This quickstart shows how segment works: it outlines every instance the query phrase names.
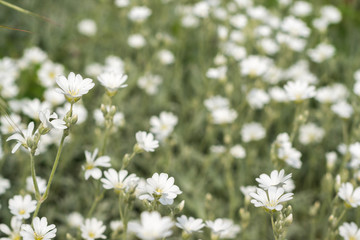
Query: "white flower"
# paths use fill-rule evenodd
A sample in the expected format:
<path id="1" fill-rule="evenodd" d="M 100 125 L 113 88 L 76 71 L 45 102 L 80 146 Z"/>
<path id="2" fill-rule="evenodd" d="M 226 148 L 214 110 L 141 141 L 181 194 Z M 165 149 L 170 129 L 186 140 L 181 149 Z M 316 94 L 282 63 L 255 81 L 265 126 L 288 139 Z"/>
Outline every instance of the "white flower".
<path id="1" fill-rule="evenodd" d="M 343 237 L 344 240 L 360 240 L 360 230 L 357 225 L 353 222 L 349 223 L 345 222 L 339 228 L 339 235 Z"/>
<path id="2" fill-rule="evenodd" d="M 130 3 L 130 1 L 128 0 L 115 0 L 115 5 L 120 8 L 127 7 Z"/>
<path id="3" fill-rule="evenodd" d="M 199 218 L 197 219 L 190 217 L 189 218 L 184 215 L 181 216 L 176 218 L 177 221 L 175 225 L 181 229 L 183 229 L 187 234 L 191 234 L 197 232 L 201 232 L 201 230 L 205 225 L 203 222 L 203 220 Z"/>
<path id="4" fill-rule="evenodd" d="M 334 46 L 324 43 L 320 43 L 316 48 L 308 50 L 308 54 L 310 58 L 313 62 L 320 63 L 334 56 L 335 52 L 335 50 Z"/>
<path id="5" fill-rule="evenodd" d="M 137 143 L 139 148 L 147 152 L 154 152 L 156 148 L 160 147 L 159 146 L 159 142 L 158 141 L 154 139 L 154 137 L 152 133 L 147 133 L 144 131 L 140 131 L 136 133 L 136 137 Z"/>
<path id="6" fill-rule="evenodd" d="M 6 190 L 10 188 L 10 182 L 9 180 L 4 178 L 0 175 L 0 195 L 1 195 L 6 192 Z"/>
<path id="7" fill-rule="evenodd" d="M 111 221 L 110 224 L 110 229 L 114 232 L 123 230 L 124 226 L 123 222 L 120 220 L 113 220 L 115 221 Z"/>
<path id="8" fill-rule="evenodd" d="M 349 182 L 345 183 L 342 183 L 339 189 L 338 196 L 345 201 L 345 205 L 348 207 L 352 207 L 355 208 L 359 206 L 360 206 L 360 187 L 358 187 L 355 189 L 354 190 L 354 186 Z"/>
<path id="9" fill-rule="evenodd" d="M 49 240 L 55 237 L 56 235 L 57 230 L 55 225 L 54 224 L 48 225 L 47 218 L 45 217 L 41 217 L 43 218 L 36 217 L 33 221 L 33 222 L 32 226 L 27 224 L 22 225 L 21 227 L 21 231 L 20 233 L 23 238 L 23 240 Z"/>
<path id="10" fill-rule="evenodd" d="M 30 99 L 25 99 L 23 102 L 22 108 L 22 112 L 29 117 L 33 119 L 38 120 L 39 118 L 39 112 L 41 111 L 45 111 L 45 110 L 50 108 L 50 104 L 47 102 L 41 102 L 39 99 L 35 98 L 36 99 L 28 100 Z"/>
<path id="11" fill-rule="evenodd" d="M 84 34 L 82 35 L 88 36 L 90 37 L 95 35 L 97 31 L 97 26 L 95 21 L 91 19 L 84 19 L 80 21 L 77 26 L 78 28 L 79 33 Z"/>
<path id="12" fill-rule="evenodd" d="M 260 123 L 253 122 L 251 123 L 244 124 L 241 130 L 241 133 L 243 142 L 247 142 L 260 140 L 264 138 L 266 134 L 265 130 Z"/>
<path id="13" fill-rule="evenodd" d="M 7 134 L 14 133 L 16 130 L 16 126 L 22 127 L 21 118 L 20 116 L 14 113 L 12 113 L 8 116 L 1 116 L 0 119 L 0 127 L 1 133 L 5 135 Z"/>
<path id="14" fill-rule="evenodd" d="M 37 73 L 38 76 L 40 81 L 41 85 L 47 88 L 54 86 L 54 85 L 56 81 L 56 77 L 64 74 L 64 69 L 63 65 L 54 63 L 50 61 L 45 61 L 47 62 L 43 63 Z"/>
<path id="15" fill-rule="evenodd" d="M 106 189 L 113 189 L 116 191 L 124 191 L 126 192 L 135 188 L 139 180 L 139 178 L 134 174 L 132 174 L 128 175 L 128 171 L 126 170 L 121 170 L 118 172 L 114 169 L 111 168 L 104 172 L 104 174 L 105 178 L 102 178 L 101 181 L 103 183 L 103 187 Z"/>
<path id="16" fill-rule="evenodd" d="M 246 157 L 246 152 L 244 148 L 239 144 L 238 144 L 234 146 L 230 149 L 230 153 L 234 158 L 241 159 L 242 159 Z"/>
<path id="17" fill-rule="evenodd" d="M 270 175 L 270 176 L 266 174 L 262 174 L 255 180 L 259 183 L 259 187 L 260 187 L 265 190 L 267 190 L 271 187 L 275 187 L 279 188 L 283 187 L 286 183 L 291 177 L 292 175 L 291 173 L 285 176 L 285 172 L 283 169 L 279 171 L 277 170 L 273 170 Z"/>
<path id="18" fill-rule="evenodd" d="M 290 12 L 294 15 L 298 17 L 305 17 L 311 14 L 312 10 L 312 5 L 310 3 L 303 1 L 296 1 L 292 7 L 290 8 Z"/>
<path id="19" fill-rule="evenodd" d="M 151 9 L 148 8 L 144 6 L 135 6 L 129 11 L 128 16 L 128 17 L 131 21 L 140 23 L 145 21 L 152 13 Z"/>
<path id="20" fill-rule="evenodd" d="M 154 95 L 158 92 L 158 88 L 159 86 L 163 81 L 162 77 L 158 75 L 146 74 L 148 75 L 143 76 L 139 78 L 137 84 L 139 88 L 144 89 L 146 93 L 150 95 Z"/>
<path id="21" fill-rule="evenodd" d="M 157 56 L 159 60 L 162 64 L 167 65 L 174 63 L 175 59 L 174 54 L 170 51 L 166 49 L 164 49 L 160 50 L 157 54 Z"/>
<path id="22" fill-rule="evenodd" d="M 47 58 L 47 54 L 44 51 L 37 47 L 31 47 L 24 50 L 24 54 L 22 58 L 19 63 L 21 69 L 23 69 L 27 67 L 31 64 L 36 64 L 44 62 Z"/>
<path id="23" fill-rule="evenodd" d="M 342 17 L 341 12 L 335 7 L 331 5 L 325 5 L 320 9 L 321 17 L 330 23 L 338 23 L 341 21 Z"/>
<path id="24" fill-rule="evenodd" d="M 9 237 L 5 238 L 0 238 L 2 240 L 20 240 L 20 231 L 22 223 L 22 221 L 15 217 L 12 217 L 10 222 L 11 230 L 7 225 L 3 224 L 0 224 L 0 231 L 7 235 Z"/>
<path id="25" fill-rule="evenodd" d="M 77 115 L 78 119 L 76 123 L 79 124 L 84 123 L 87 118 L 87 114 L 88 116 L 87 110 L 83 105 L 81 102 L 79 102 L 73 106 L 73 111 L 72 109 L 73 115 Z M 67 102 L 61 107 L 57 107 L 56 111 L 60 117 L 65 117 L 71 106 L 71 103 Z"/>
<path id="26" fill-rule="evenodd" d="M 53 106 L 56 106 L 64 103 L 66 100 L 63 94 L 59 94 L 56 90 L 55 88 L 48 88 L 44 93 L 44 97 L 45 101 L 49 103 Z"/>
<path id="27" fill-rule="evenodd" d="M 150 119 L 150 124 L 151 126 L 150 131 L 155 134 L 156 138 L 161 141 L 162 140 L 169 136 L 173 131 L 176 124 L 177 124 L 178 120 L 177 116 L 170 112 L 161 112 L 159 117 L 153 115 Z"/>
<path id="28" fill-rule="evenodd" d="M 256 77 L 261 76 L 266 73 L 266 71 L 273 65 L 272 60 L 266 57 L 259 56 L 255 55 L 250 55 L 252 56 L 249 56 L 241 62 L 240 66 L 241 70 L 241 74 L 244 76 L 248 76 L 252 78 Z"/>
<path id="29" fill-rule="evenodd" d="M 214 124 L 226 124 L 233 123 L 235 119 L 236 119 L 238 115 L 236 111 L 234 109 L 226 108 L 219 108 L 221 109 L 217 109 L 211 112 L 212 120 Z"/>
<path id="30" fill-rule="evenodd" d="M 39 191 L 42 195 L 45 191 L 47 186 L 46 183 L 47 183 L 46 180 L 43 179 L 37 176 L 36 177 L 37 182 L 39 190 Z M 26 190 L 32 193 L 35 193 L 35 190 L 32 177 L 30 176 L 26 178 Z"/>
<path id="31" fill-rule="evenodd" d="M 92 177 L 95 179 L 100 179 L 102 174 L 101 170 L 97 167 L 110 167 L 110 157 L 108 156 L 102 156 L 98 158 L 96 158 L 98 153 L 98 149 L 96 148 L 92 155 L 90 152 L 86 151 L 85 152 L 86 161 L 85 165 L 82 166 L 83 170 L 85 170 L 85 178 L 86 180 L 90 178 L 88 177 Z"/>
<path id="32" fill-rule="evenodd" d="M 313 123 L 307 123 L 306 125 L 302 125 L 299 130 L 299 141 L 303 144 L 307 144 L 315 142 L 318 143 L 322 140 L 325 134 L 325 130 L 322 128 Z"/>
<path id="33" fill-rule="evenodd" d="M 140 34 L 133 34 L 128 37 L 128 45 L 133 48 L 138 49 L 139 49 L 145 46 L 146 45 L 146 41 L 144 37 Z"/>
<path id="34" fill-rule="evenodd" d="M 247 96 L 247 101 L 252 108 L 257 109 L 261 109 L 265 106 L 264 105 L 270 102 L 270 98 L 269 95 L 262 89 L 254 88 L 252 89 L 251 89 Z"/>
<path id="35" fill-rule="evenodd" d="M 334 103 L 339 102 L 345 100 L 349 93 L 347 87 L 342 84 L 337 83 L 337 84 L 332 85 L 319 88 L 317 90 L 316 97 L 315 95 L 316 100 L 322 103 Z"/>
<path id="36" fill-rule="evenodd" d="M 213 221 L 206 221 L 206 225 L 209 229 L 210 228 L 212 235 L 215 236 L 222 238 L 222 234 L 225 234 L 234 227 L 234 224 L 232 220 L 223 218 L 218 218 Z M 225 237 L 223 238 L 227 238 L 229 237 Z"/>
<path id="37" fill-rule="evenodd" d="M 76 212 L 73 212 L 67 216 L 67 222 L 69 226 L 76 228 L 80 228 L 84 221 L 84 219 L 82 215 L 80 213 Z"/>
<path id="38" fill-rule="evenodd" d="M 172 234 L 171 228 L 172 228 L 174 224 L 170 217 L 162 217 L 158 212 L 154 211 L 155 212 L 142 212 L 140 218 L 140 222 L 129 222 L 128 229 L 129 227 L 129 231 L 135 233 L 137 237 L 143 240 L 153 240 L 162 239 L 168 237 Z"/>
<path id="39" fill-rule="evenodd" d="M 226 79 L 227 69 L 227 67 L 225 66 L 219 66 L 221 67 L 213 68 L 209 68 L 207 72 L 206 73 L 206 77 L 210 79 L 213 79 L 222 80 Z"/>
<path id="40" fill-rule="evenodd" d="M 99 82 L 105 87 L 110 94 L 112 94 L 116 93 L 119 88 L 124 88 L 128 86 L 129 85 L 125 84 L 126 81 L 128 77 L 127 75 L 121 74 L 114 72 L 105 72 L 101 74 L 98 77 Z"/>
<path id="41" fill-rule="evenodd" d="M 224 153 L 226 150 L 225 146 L 221 145 L 213 145 L 210 147 L 210 151 L 211 153 L 220 154 Z"/>
<path id="42" fill-rule="evenodd" d="M 30 122 L 26 131 L 22 131 L 22 133 L 16 133 L 7 138 L 6 142 L 7 141 L 13 140 L 17 140 L 17 143 L 12 150 L 12 153 L 15 153 L 18 149 L 21 145 L 22 146 L 30 151 L 32 149 L 28 146 L 28 142 L 33 140 L 35 134 L 33 134 L 34 126 L 34 122 Z"/>
<path id="43" fill-rule="evenodd" d="M 37 202 L 38 201 L 32 200 L 32 199 L 30 195 L 25 195 L 24 197 L 20 195 L 15 196 L 9 200 L 9 208 L 11 213 L 19 219 L 27 219 L 30 217 L 30 213 L 34 212 L 36 208 Z"/>
<path id="44" fill-rule="evenodd" d="M 84 224 L 81 225 L 81 237 L 85 239 L 86 240 L 93 240 L 99 238 L 106 239 L 106 237 L 103 233 L 105 232 L 106 228 L 103 224 L 103 222 L 96 219 L 96 218 L 92 218 L 90 219 L 86 219 Z"/>
<path id="45" fill-rule="evenodd" d="M 230 104 L 228 99 L 218 95 L 209 98 L 204 101 L 204 104 L 206 108 L 210 111 L 214 111 L 218 109 L 227 108 L 229 107 L 229 103 Z"/>
<path id="46" fill-rule="evenodd" d="M 293 168 L 300 169 L 302 165 L 302 163 L 300 159 L 302 155 L 301 152 L 300 152 L 291 146 L 291 142 L 290 145 L 285 145 L 279 148 L 277 152 L 277 154 L 278 158 L 284 161 Z"/>
<path id="47" fill-rule="evenodd" d="M 169 178 L 168 174 L 164 173 L 158 174 L 159 173 L 154 173 L 152 177 L 147 179 L 147 184 L 145 185 L 146 193 L 138 197 L 142 200 L 145 199 L 151 201 L 158 201 L 163 205 L 169 205 L 173 204 L 174 200 L 177 196 L 178 195 L 182 193 L 177 185 L 174 185 L 174 178 L 172 177 Z"/>
<path id="48" fill-rule="evenodd" d="M 298 19 L 293 16 L 286 16 L 281 24 L 281 30 L 289 34 L 293 37 L 303 37 L 305 38 L 309 36 L 310 34 L 310 30 L 307 26 L 302 20 Z"/>
<path id="49" fill-rule="evenodd" d="M 255 192 L 256 192 L 257 188 L 256 186 L 242 186 L 241 185 L 240 190 L 244 195 L 245 196 L 245 200 L 246 202 L 250 202 L 250 200 L 251 198 L 249 194 Z"/>
<path id="50" fill-rule="evenodd" d="M 331 110 L 340 117 L 344 119 L 349 119 L 353 113 L 353 108 L 350 104 L 343 100 L 344 101 L 340 101 L 335 104 L 331 106 Z"/>
<path id="51" fill-rule="evenodd" d="M 84 80 L 80 74 L 74 75 L 76 74 L 72 72 L 68 75 L 68 79 L 64 76 L 59 76 L 56 80 L 57 83 L 60 88 L 56 88 L 58 92 L 64 95 L 67 100 L 72 103 L 77 102 L 83 95 L 89 93 L 87 92 L 95 86 L 95 85 L 90 78 L 85 78 Z"/>
<path id="52" fill-rule="evenodd" d="M 289 100 L 300 102 L 306 99 L 314 97 L 316 94 L 315 87 L 308 84 L 307 82 L 303 81 L 290 81 L 292 82 L 288 82 L 284 87 L 285 90 Z"/>
<path id="53" fill-rule="evenodd" d="M 58 115 L 55 113 L 50 114 L 50 110 L 48 108 L 47 110 L 39 112 L 39 117 L 43 127 L 49 130 L 54 129 L 58 129 L 62 130 L 67 128 L 66 124 L 63 120 L 59 119 L 58 120 Z"/>
<path id="54" fill-rule="evenodd" d="M 253 203 L 255 207 L 264 207 L 266 210 L 271 211 L 280 211 L 283 207 L 280 203 L 288 201 L 292 199 L 293 193 L 288 193 L 284 194 L 285 189 L 281 188 L 273 187 L 269 187 L 266 193 L 262 188 L 258 188 L 256 193 L 250 193 L 250 195 L 253 199 L 252 198 L 251 203 Z"/>

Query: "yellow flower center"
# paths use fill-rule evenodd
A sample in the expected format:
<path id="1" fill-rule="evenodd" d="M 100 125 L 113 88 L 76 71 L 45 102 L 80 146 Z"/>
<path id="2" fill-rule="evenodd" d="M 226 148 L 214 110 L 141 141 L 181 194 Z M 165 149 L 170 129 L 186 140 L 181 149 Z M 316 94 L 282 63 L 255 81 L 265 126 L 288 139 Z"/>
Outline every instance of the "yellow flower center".
<path id="1" fill-rule="evenodd" d="M 161 195 L 163 190 L 159 188 L 157 188 L 156 191 L 157 194 L 160 195 Z"/>
<path id="2" fill-rule="evenodd" d="M 349 240 L 355 240 L 357 239 L 353 236 L 350 236 Z"/>
<path id="3" fill-rule="evenodd" d="M 36 232 L 34 238 L 35 236 L 35 240 L 42 240 L 44 237 L 45 236 L 37 235 Z"/>
<path id="4" fill-rule="evenodd" d="M 89 232 L 89 234 L 88 234 L 90 238 L 95 238 L 95 233 L 93 232 Z"/>
<path id="5" fill-rule="evenodd" d="M 26 211 L 23 209 L 21 209 L 17 212 L 21 215 L 25 214 Z"/>
<path id="6" fill-rule="evenodd" d="M 50 78 L 53 79 L 55 78 L 55 73 L 54 72 L 50 72 L 49 75 Z"/>
<path id="7" fill-rule="evenodd" d="M 94 165 L 92 164 L 87 164 L 85 168 L 86 170 L 90 170 L 94 168 Z"/>
<path id="8" fill-rule="evenodd" d="M 16 234 L 12 236 L 11 240 L 21 240 L 21 238 L 19 234 Z"/>

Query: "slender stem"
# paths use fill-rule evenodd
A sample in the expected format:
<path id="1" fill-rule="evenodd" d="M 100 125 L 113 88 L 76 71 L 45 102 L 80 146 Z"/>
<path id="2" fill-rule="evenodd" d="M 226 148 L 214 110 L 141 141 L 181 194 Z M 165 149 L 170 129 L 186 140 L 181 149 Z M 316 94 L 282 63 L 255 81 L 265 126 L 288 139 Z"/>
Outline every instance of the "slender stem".
<path id="1" fill-rule="evenodd" d="M 36 177 L 35 165 L 34 161 L 34 157 L 32 153 L 30 153 L 30 158 L 31 170 L 31 174 L 32 178 L 35 191 L 35 196 L 38 201 L 40 200 L 41 196 L 38 185 Z"/>
<path id="2" fill-rule="evenodd" d="M 275 240 L 279 240 L 278 239 L 275 232 L 275 227 L 273 214 L 271 212 L 271 220 L 273 232 L 274 238 Z"/>
<path id="3" fill-rule="evenodd" d="M 98 203 L 103 199 L 104 195 L 104 191 L 102 191 L 102 193 L 94 198 L 96 199 L 94 200 L 88 213 L 87 216 L 89 218 L 91 217 Z"/>
<path id="4" fill-rule="evenodd" d="M 346 145 L 348 144 L 349 138 L 348 134 L 347 123 L 346 119 L 343 119 L 342 124 L 342 128 L 343 140 Z"/>
<path id="5" fill-rule="evenodd" d="M 66 133 L 66 130 L 64 130 L 61 140 L 56 156 L 48 182 L 45 192 L 40 198 L 38 201 L 36 209 L 33 215 L 33 219 L 36 217 L 40 208 L 42 203 L 46 200 L 49 194 L 49 192 L 54 176 L 59 162 L 64 142 L 65 137 L 69 134 Z"/>
<path id="6" fill-rule="evenodd" d="M 292 143 L 296 135 L 297 131 L 299 127 L 299 115 L 301 111 L 300 107 L 301 108 L 300 104 L 302 103 L 297 103 L 296 106 L 295 114 L 294 119 L 293 127 L 290 138 L 290 140 Z"/>
<path id="7" fill-rule="evenodd" d="M 126 211 L 124 214 L 123 210 L 123 206 L 122 208 L 123 202 L 122 193 L 120 193 L 119 196 L 119 211 L 120 217 L 122 221 L 123 225 L 123 229 L 122 238 L 124 240 L 126 240 L 127 234 L 127 226 Z"/>

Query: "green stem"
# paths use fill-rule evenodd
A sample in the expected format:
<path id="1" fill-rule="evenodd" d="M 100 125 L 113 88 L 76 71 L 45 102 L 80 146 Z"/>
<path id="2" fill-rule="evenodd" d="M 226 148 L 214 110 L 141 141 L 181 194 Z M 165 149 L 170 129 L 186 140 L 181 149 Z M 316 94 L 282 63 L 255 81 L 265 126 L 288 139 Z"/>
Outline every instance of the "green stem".
<path id="1" fill-rule="evenodd" d="M 119 196 L 119 211 L 120 217 L 122 221 L 123 225 L 123 229 L 122 238 L 124 240 L 126 240 L 127 236 L 127 222 L 126 213 L 126 209 L 125 207 L 125 212 L 124 212 L 122 207 L 123 203 L 122 193 L 120 193 Z"/>
<path id="2" fill-rule="evenodd" d="M 35 165 L 34 161 L 34 157 L 32 153 L 30 153 L 30 158 L 31 170 L 31 174 L 32 178 L 35 191 L 35 196 L 37 201 L 39 201 L 41 197 L 41 196 L 38 185 L 36 177 Z"/>
<path id="3" fill-rule="evenodd" d="M 33 215 L 33 219 L 36 217 L 40 208 L 42 203 L 46 200 L 49 194 L 49 192 L 54 176 L 59 162 L 64 142 L 65 137 L 68 135 L 67 129 L 65 130 L 64 131 L 61 140 L 56 156 L 48 182 L 45 192 L 40 198 L 38 201 L 35 213 Z"/>
<path id="4" fill-rule="evenodd" d="M 297 103 L 296 106 L 295 114 L 294 119 L 294 123 L 290 138 L 290 142 L 293 142 L 296 135 L 297 131 L 299 127 L 299 115 L 301 110 L 299 109 L 301 108 L 300 105 L 302 103 Z"/>
<path id="5" fill-rule="evenodd" d="M 90 218 L 92 215 L 98 203 L 103 199 L 104 195 L 104 190 L 100 195 L 96 196 L 94 201 L 93 202 L 89 211 L 87 215 L 87 218 Z"/>
<path id="6" fill-rule="evenodd" d="M 278 239 L 275 232 L 275 227 L 273 214 L 271 212 L 271 220 L 273 232 L 274 238 L 275 240 L 279 240 Z"/>

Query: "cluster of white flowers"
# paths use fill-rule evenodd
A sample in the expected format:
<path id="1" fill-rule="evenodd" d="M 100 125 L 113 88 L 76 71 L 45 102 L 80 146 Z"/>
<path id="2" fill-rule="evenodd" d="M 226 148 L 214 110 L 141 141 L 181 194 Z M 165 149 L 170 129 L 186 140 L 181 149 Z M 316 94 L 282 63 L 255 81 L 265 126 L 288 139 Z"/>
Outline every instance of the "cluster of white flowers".
<path id="1" fill-rule="evenodd" d="M 291 178 L 292 174 L 285 175 L 285 171 L 283 170 L 279 171 L 275 170 L 271 172 L 270 177 L 266 174 L 262 174 L 255 180 L 259 183 L 259 187 L 256 191 L 249 194 L 252 198 L 251 203 L 253 203 L 255 207 L 262 207 L 266 210 L 271 212 L 276 211 L 281 211 L 284 206 L 280 203 L 286 202 L 292 199 L 294 194 L 290 192 L 284 193 L 286 192 L 285 187 L 288 183 Z"/>
<path id="2" fill-rule="evenodd" d="M 276 153 L 276 157 L 288 164 L 290 166 L 297 169 L 301 168 L 302 164 L 301 159 L 300 159 L 302 155 L 299 151 L 292 147 L 292 143 L 291 143 L 289 135 L 286 133 L 282 133 L 277 136 L 277 137 L 274 143 L 274 145 Z"/>
<path id="3" fill-rule="evenodd" d="M 230 105 L 229 100 L 220 96 L 215 96 L 205 100 L 204 103 L 206 107 L 211 113 L 211 119 L 214 124 L 226 124 L 233 123 L 237 117 L 238 116 L 237 112 L 233 109 L 231 109 L 229 105 Z"/>

